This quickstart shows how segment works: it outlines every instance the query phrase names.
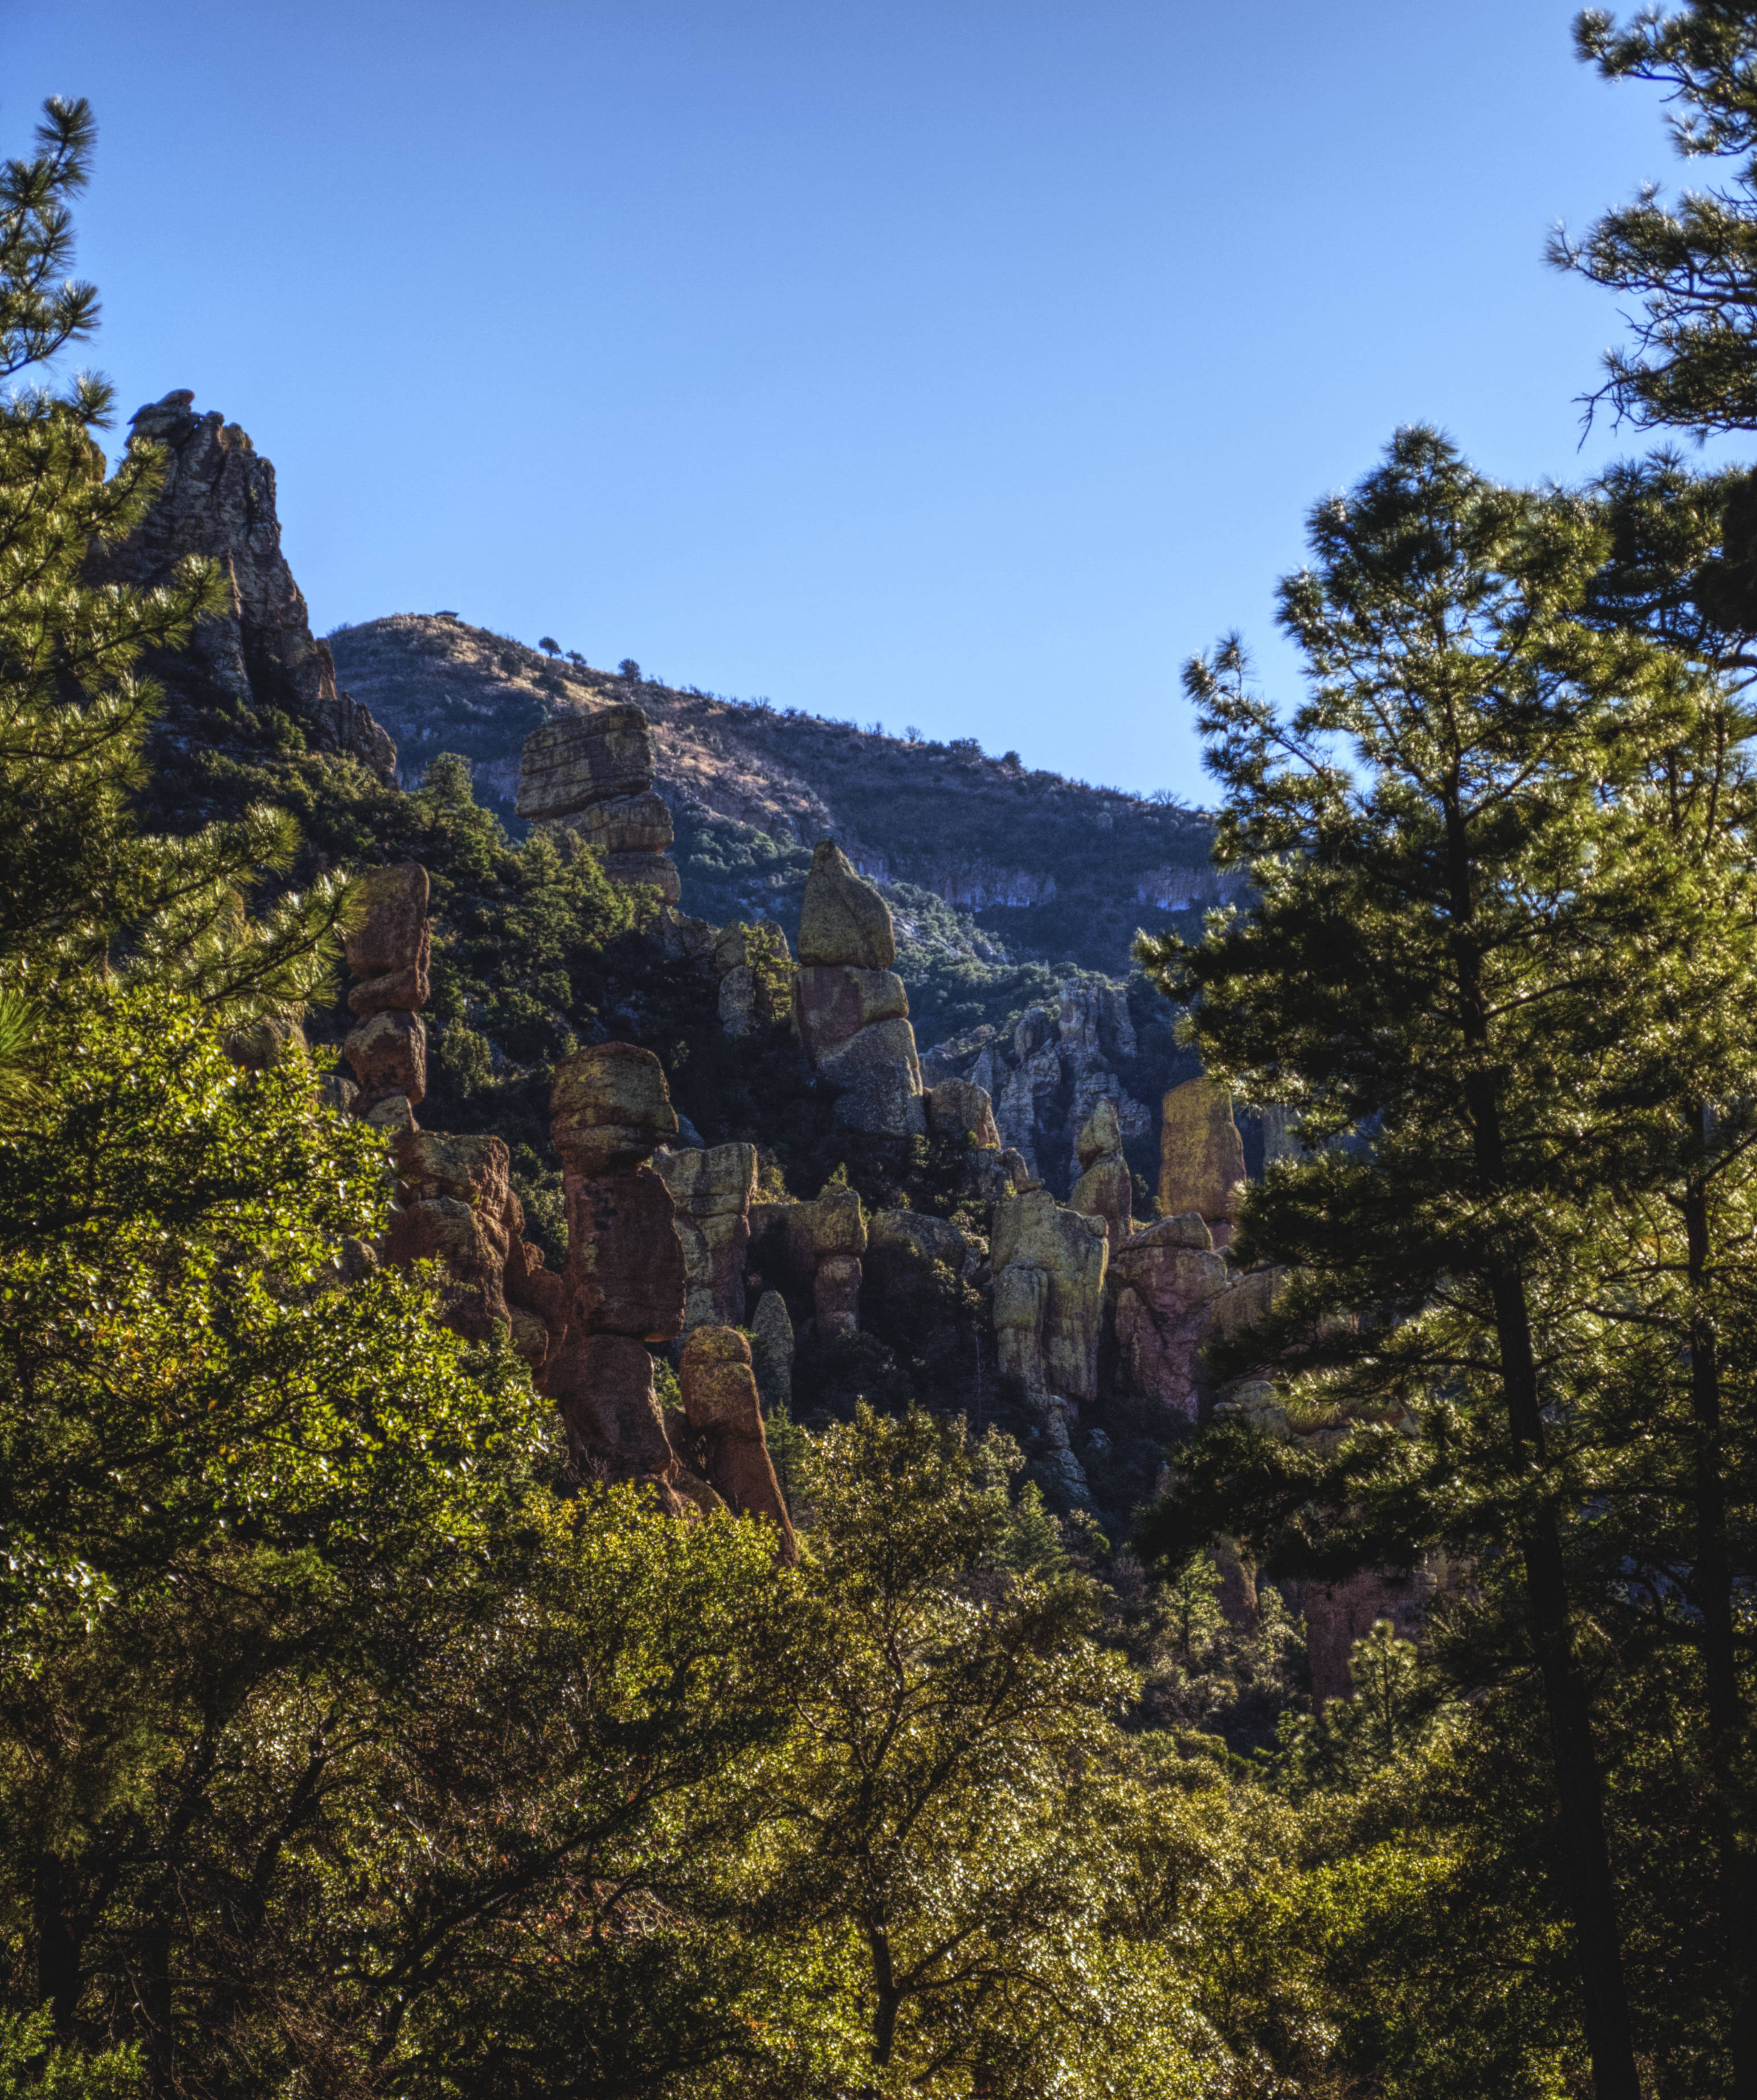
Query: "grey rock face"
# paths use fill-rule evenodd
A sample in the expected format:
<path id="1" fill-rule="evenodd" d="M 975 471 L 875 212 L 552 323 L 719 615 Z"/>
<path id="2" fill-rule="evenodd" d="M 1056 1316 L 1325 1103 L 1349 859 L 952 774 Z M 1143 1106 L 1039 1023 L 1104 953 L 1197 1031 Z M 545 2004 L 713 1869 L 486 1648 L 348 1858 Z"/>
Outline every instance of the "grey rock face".
<path id="1" fill-rule="evenodd" d="M 1069 1192 L 1086 1164 L 1079 1157 L 1079 1139 L 1102 1100 L 1114 1105 L 1119 1141 L 1148 1136 L 1157 1121 L 1151 1110 L 1128 1094 L 1115 1066 L 1135 1057 L 1137 1045 L 1124 987 L 1092 987 L 1071 982 L 1063 985 L 1057 1007 L 1035 1006 L 1022 1016 L 1011 1036 L 987 1044 L 965 1077 L 991 1094 L 1001 1145 L 1020 1153 L 1031 1175 L 1059 1193 Z"/>
<path id="2" fill-rule="evenodd" d="M 191 391 L 180 389 L 136 412 L 132 433 L 165 448 L 170 457 L 161 491 L 139 531 L 96 564 L 104 580 L 154 585 L 191 554 L 218 562 L 229 585 L 230 609 L 203 622 L 185 651 L 149 667 L 167 686 L 282 710 L 307 726 L 316 748 L 351 754 L 386 780 L 394 779 L 396 755 L 394 742 L 368 712 L 338 689 L 329 648 L 312 635 L 307 607 L 281 549 L 273 465 L 257 452 L 248 435 L 216 411 L 197 415 Z"/>

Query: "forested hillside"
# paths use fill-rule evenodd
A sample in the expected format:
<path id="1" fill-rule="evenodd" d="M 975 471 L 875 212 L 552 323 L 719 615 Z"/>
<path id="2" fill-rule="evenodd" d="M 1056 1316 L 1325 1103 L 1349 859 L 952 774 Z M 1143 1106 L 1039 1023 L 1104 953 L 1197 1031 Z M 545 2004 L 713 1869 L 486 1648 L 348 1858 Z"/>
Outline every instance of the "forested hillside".
<path id="1" fill-rule="evenodd" d="M 274 470 L 246 433 L 182 388 L 137 412 L 113 462 L 111 390 L 66 368 L 96 331 L 96 293 L 73 276 L 73 206 L 95 164 L 92 112 L 56 99 L 1 189 L 0 609 L 0 2093 L 152 2100 L 1757 2100 L 1757 712 L 1753 474 L 1695 474 L 1668 444 L 1578 489 L 1495 483 L 1436 430 L 1399 429 L 1371 472 L 1315 507 L 1280 615 L 1308 675 L 1294 708 L 1262 694 L 1235 637 L 1185 667 L 1216 805 L 1202 815 L 981 755 L 607 673 L 432 613 L 316 636 L 280 534 Z M 1638 431 L 1757 430 L 1757 7 L 1695 0 L 1672 15 L 1580 19 L 1578 52 L 1605 77 L 1662 82 L 1715 190 L 1614 211 L 1553 259 L 1620 294 L 1632 318 L 1600 397 Z"/>

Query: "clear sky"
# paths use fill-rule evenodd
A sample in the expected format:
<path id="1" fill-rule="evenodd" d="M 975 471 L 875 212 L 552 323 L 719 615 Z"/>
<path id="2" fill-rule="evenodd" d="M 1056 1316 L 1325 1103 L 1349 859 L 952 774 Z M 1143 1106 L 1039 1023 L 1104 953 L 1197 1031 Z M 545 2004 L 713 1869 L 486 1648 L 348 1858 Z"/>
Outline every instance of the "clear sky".
<path id="1" fill-rule="evenodd" d="M 1237 624 L 1284 691 L 1296 672 L 1271 628 L 1274 580 L 1298 561 L 1307 506 L 1362 473 L 1400 421 L 1436 421 L 1501 477 L 1580 476 L 1637 441 L 1603 432 L 1579 450 L 1578 395 L 1620 329 L 1609 298 L 1542 266 L 1544 234 L 1677 173 L 1653 90 L 1603 83 L 1573 59 L 1565 0 L 1 0 L 0 149 L 21 151 L 43 95 L 87 95 L 102 128 L 79 262 L 104 291 L 106 323 L 94 356 L 131 408 L 179 386 L 242 424 L 277 466 L 285 544 L 319 629 L 400 610 L 436 611 L 724 693 L 982 743 L 1100 783 L 1204 792 L 1176 677 L 1183 658 Z"/>

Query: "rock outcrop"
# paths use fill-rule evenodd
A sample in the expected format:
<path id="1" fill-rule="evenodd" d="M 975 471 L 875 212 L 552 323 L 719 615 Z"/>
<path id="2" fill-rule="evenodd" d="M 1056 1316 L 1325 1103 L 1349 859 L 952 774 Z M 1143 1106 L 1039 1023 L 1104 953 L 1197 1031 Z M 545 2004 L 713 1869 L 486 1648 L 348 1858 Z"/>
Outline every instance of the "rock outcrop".
<path id="1" fill-rule="evenodd" d="M 175 698 L 283 711 L 304 726 L 314 748 L 352 756 L 386 782 L 395 777 L 395 744 L 369 712 L 338 689 L 330 652 L 311 633 L 307 607 L 282 551 L 273 465 L 256 452 L 248 435 L 216 411 L 196 414 L 192 391 L 179 389 L 135 413 L 131 432 L 161 447 L 167 456 L 165 482 L 142 524 L 124 544 L 95 558 L 100 580 L 152 585 L 166 582 L 179 563 L 192 554 L 214 561 L 225 576 L 229 602 L 224 611 L 201 621 L 187 648 L 173 655 L 155 652 L 148 666 Z"/>
<path id="2" fill-rule="evenodd" d="M 1115 1104 L 1110 1097 L 1101 1097 L 1075 1141 L 1078 1161 L 1083 1171 L 1068 1199 L 1071 1210 L 1103 1216 L 1113 1256 L 1132 1230 L 1132 1180 L 1122 1150 L 1122 1135 Z"/>
<path id="3" fill-rule="evenodd" d="M 1214 1251 L 1212 1232 L 1202 1217 L 1191 1213 L 1158 1221 L 1128 1238 L 1116 1251 L 1111 1277 L 1119 1388 L 1126 1394 L 1156 1401 L 1169 1414 L 1194 1425 L 1199 1413 L 1199 1360 L 1212 1327 L 1211 1304 L 1231 1288 L 1232 1277 L 1224 1257 Z"/>
<path id="4" fill-rule="evenodd" d="M 801 907 L 795 993 L 795 1024 L 820 1079 L 837 1096 L 837 1115 L 852 1128 L 876 1136 L 902 1137 L 925 1134 L 920 1073 L 904 987 L 892 969 L 896 947 L 889 908 L 875 887 L 859 875 L 837 845 L 826 839 L 816 849 Z"/>
<path id="5" fill-rule="evenodd" d="M 669 854 L 673 831 L 669 809 L 651 790 L 656 762 L 651 725 L 642 708 L 631 703 L 567 713 L 532 732 L 523 749 L 516 814 L 531 822 L 561 824 L 603 852 L 606 875 L 620 884 L 653 885 L 666 905 L 676 906 L 682 891 L 678 870 Z"/>
<path id="6" fill-rule="evenodd" d="M 799 1295 L 809 1295 L 818 1331 L 824 1339 L 858 1332 L 863 1255 L 867 1244 L 866 1220 L 858 1193 L 851 1188 L 832 1186 L 812 1202 L 754 1204 L 751 1211 L 751 1264 L 763 1285 L 786 1286 Z"/>
<path id="7" fill-rule="evenodd" d="M 635 1480 L 651 1484 L 666 1507 L 679 1507 L 669 1488 L 677 1467 L 655 1394 L 650 1345 L 669 1341 L 683 1325 L 686 1269 L 669 1191 L 647 1162 L 663 1141 L 676 1135 L 677 1120 L 657 1057 L 642 1048 L 614 1042 L 576 1052 L 557 1069 L 551 1093 L 551 1136 L 562 1161 L 568 1234 L 567 1336 L 543 1373 L 541 1388 L 558 1403 L 576 1467 L 587 1477 Z"/>
<path id="8" fill-rule="evenodd" d="M 743 1325 L 745 1307 L 745 1265 L 750 1236 L 749 1212 L 757 1184 L 757 1158 L 754 1145 L 735 1142 L 709 1149 L 659 1152 L 653 1166 L 669 1191 L 674 1208 L 677 1233 L 683 1247 L 686 1288 L 682 1331 L 686 1335 L 704 1324 L 732 1328 Z"/>
<path id="9" fill-rule="evenodd" d="M 1154 1125 L 1150 1109 L 1129 1094 L 1116 1068 L 1137 1058 L 1138 1044 L 1124 986 L 1094 986 L 1072 981 L 1062 986 L 1056 1008 L 1036 1005 L 1026 1010 L 1007 1037 L 993 1037 L 973 1056 L 965 1049 L 953 1071 L 942 1052 L 929 1057 L 923 1070 L 930 1084 L 961 1077 L 990 1094 L 1000 1144 L 1019 1153 L 1031 1180 L 1042 1181 L 1056 1192 L 1069 1191 L 1082 1171 L 1079 1141 L 1100 1101 L 1110 1101 L 1117 1116 L 1119 1143 L 1150 1140 Z"/>
<path id="10" fill-rule="evenodd" d="M 792 1370 L 795 1352 L 795 1334 L 784 1295 L 775 1290 L 763 1292 L 752 1319 L 750 1330 L 753 1365 L 764 1410 L 792 1406 Z"/>
<path id="11" fill-rule="evenodd" d="M 797 1549 L 790 1520 L 768 1453 L 750 1343 L 742 1334 L 725 1326 L 707 1326 L 695 1329 L 686 1342 L 679 1364 L 679 1383 L 688 1429 L 701 1445 L 702 1469 L 718 1494 L 736 1514 L 759 1515 L 774 1524 L 779 1534 L 780 1558 L 791 1564 L 797 1560 Z"/>
<path id="12" fill-rule="evenodd" d="M 1163 1097 L 1159 1201 L 1161 1215 L 1198 1214 L 1210 1224 L 1217 1246 L 1229 1245 L 1247 1178 L 1243 1149 L 1234 1118 L 1231 1096 L 1225 1088 L 1206 1078 L 1194 1078 L 1171 1090 Z"/>

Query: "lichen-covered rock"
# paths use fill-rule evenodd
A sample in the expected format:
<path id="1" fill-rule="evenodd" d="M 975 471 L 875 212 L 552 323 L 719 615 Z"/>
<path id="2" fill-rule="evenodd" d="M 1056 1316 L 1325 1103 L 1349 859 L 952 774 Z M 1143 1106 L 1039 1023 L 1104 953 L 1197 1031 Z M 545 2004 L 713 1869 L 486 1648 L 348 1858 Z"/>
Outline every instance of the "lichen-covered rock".
<path id="1" fill-rule="evenodd" d="M 680 1210 L 698 1218 L 748 1213 L 756 1192 L 758 1161 L 755 1145 L 736 1142 L 710 1148 L 659 1153 L 652 1162 Z"/>
<path id="2" fill-rule="evenodd" d="M 1048 1304 L 1048 1277 L 1043 1269 L 1027 1264 L 1015 1264 L 996 1270 L 994 1275 L 992 1316 L 995 1326 L 999 1373 L 1004 1383 L 1027 1396 L 1045 1391 L 1041 1336 Z"/>
<path id="3" fill-rule="evenodd" d="M 833 1113 L 837 1121 L 848 1128 L 868 1135 L 901 1140 L 925 1135 L 925 1121 L 922 1100 L 911 1067 L 901 1062 L 849 1063 L 839 1074 Z"/>
<path id="4" fill-rule="evenodd" d="M 681 876 L 674 861 L 669 855 L 615 852 L 604 856 L 604 872 L 609 880 L 624 886 L 645 885 L 656 889 L 660 903 L 673 907 L 681 900 Z"/>
<path id="5" fill-rule="evenodd" d="M 412 1106 L 418 1105 L 426 1094 L 426 1047 L 425 1026 L 417 1014 L 388 1009 L 369 1016 L 356 1024 L 343 1042 L 343 1054 L 354 1071 L 361 1089 L 355 1103 L 356 1113 L 362 1114 L 391 1094 L 402 1094 Z"/>
<path id="6" fill-rule="evenodd" d="M 794 1332 L 784 1299 L 779 1292 L 770 1290 L 761 1297 L 751 1323 L 751 1346 L 753 1365 L 762 1405 L 766 1410 L 791 1406 L 792 1367 L 795 1352 Z"/>
<path id="7" fill-rule="evenodd" d="M 781 1207 L 790 1250 L 797 1264 L 809 1271 L 826 1258 L 843 1255 L 858 1257 L 866 1252 L 867 1228 L 859 1193 L 850 1187 L 828 1187 L 815 1201 Z"/>
<path id="8" fill-rule="evenodd" d="M 677 1211 L 677 1230 L 683 1250 L 686 1280 L 684 1332 L 704 1324 L 738 1326 L 744 1316 L 745 1260 L 750 1237 L 748 1213 L 756 1185 L 757 1162 L 754 1146 L 736 1143 L 709 1149 L 656 1154 L 653 1164 L 671 1193 Z"/>
<path id="9" fill-rule="evenodd" d="M 801 966 L 845 964 L 883 972 L 890 969 L 895 960 L 895 940 L 890 911 L 876 888 L 860 876 L 835 843 L 825 839 L 816 846 L 802 901 L 797 950 Z"/>
<path id="10" fill-rule="evenodd" d="M 1250 1270 L 1233 1278 L 1230 1288 L 1216 1298 L 1212 1304 L 1213 1331 L 1216 1336 L 1232 1338 L 1269 1315 L 1287 1281 L 1287 1271 L 1278 1267 Z"/>
<path id="11" fill-rule="evenodd" d="M 401 1134 L 392 1143 L 392 1154 L 400 1179 L 413 1198 L 427 1199 L 444 1195 L 465 1202 L 480 1212 L 489 1231 L 504 1243 L 509 1235 L 506 1214 L 510 1203 L 517 1203 L 510 1189 L 510 1154 L 504 1140 L 492 1135 L 452 1136 L 425 1131 Z"/>
<path id="12" fill-rule="evenodd" d="M 651 725 L 643 710 L 631 703 L 565 716 L 535 730 L 523 745 L 516 803 L 516 814 L 530 822 L 545 822 L 574 815 L 598 803 L 645 795 L 652 784 L 655 760 Z"/>
<path id="13" fill-rule="evenodd" d="M 728 970 L 719 982 L 717 999 L 717 1017 L 726 1034 L 741 1037 L 751 1032 L 757 1022 L 757 979 L 753 968 L 741 964 Z"/>
<path id="14" fill-rule="evenodd" d="M 790 1563 L 797 1560 L 797 1546 L 788 1512 L 767 1452 L 759 1395 L 749 1343 L 743 1335 L 724 1326 L 703 1326 L 691 1334 L 679 1362 L 679 1384 L 687 1422 L 706 1447 L 708 1476 L 714 1488 L 736 1512 L 762 1516 L 777 1527 L 782 1558 Z"/>
<path id="15" fill-rule="evenodd" d="M 674 1226 L 672 1198 L 662 1179 L 646 1166 L 599 1175 L 564 1174 L 563 1188 L 569 1244 L 567 1277 L 572 1294 L 569 1321 L 584 1333 L 619 1333 L 656 1344 L 669 1339 L 682 1326 L 686 1294 L 685 1254 Z"/>
<path id="16" fill-rule="evenodd" d="M 576 1051 L 557 1067 L 551 1090 L 551 1138 L 565 1165 L 594 1174 L 642 1160 L 677 1133 L 678 1127 L 660 1062 L 653 1052 L 628 1043 L 613 1042 Z"/>
<path id="17" fill-rule="evenodd" d="M 369 870 L 356 879 L 351 893 L 362 915 L 356 928 L 344 936 L 344 948 L 350 968 L 357 977 L 369 980 L 416 968 L 426 970 L 430 941 L 429 913 L 430 886 L 427 871 L 418 862 L 408 862 Z"/>
<path id="18" fill-rule="evenodd" d="M 1162 1106 L 1161 1148 L 1159 1193 L 1160 1211 L 1167 1215 L 1193 1211 L 1213 1224 L 1231 1224 L 1236 1220 L 1246 1180 L 1243 1147 L 1234 1122 L 1230 1095 L 1225 1088 L 1203 1077 L 1188 1081 L 1165 1094 Z"/>
<path id="19" fill-rule="evenodd" d="M 999 1150 L 1000 1141 L 990 1096 L 985 1088 L 965 1079 L 952 1079 L 942 1080 L 927 1090 L 925 1097 L 929 1128 L 934 1136 L 966 1140 L 976 1150 Z"/>
<path id="20" fill-rule="evenodd" d="M 1084 1171 L 1070 1196 L 1069 1207 L 1074 1211 L 1104 1216 L 1113 1253 L 1128 1238 L 1132 1229 L 1132 1180 L 1122 1152 L 1122 1133 L 1115 1101 L 1105 1096 L 1097 1102 L 1076 1140 L 1077 1155 Z"/>
<path id="21" fill-rule="evenodd" d="M 997 1202 L 991 1247 L 998 1306 L 1003 1273 L 1018 1265 L 1042 1270 L 1048 1281 L 1040 1340 L 1043 1385 L 1049 1392 L 1070 1401 L 1087 1401 L 1097 1397 L 1098 1350 L 1103 1321 L 1108 1241 L 1104 1220 L 1062 1209 L 1044 1189 Z"/>
<path id="22" fill-rule="evenodd" d="M 1088 1168 L 1101 1158 L 1119 1154 L 1122 1148 L 1122 1132 L 1115 1100 L 1105 1096 L 1097 1101 L 1088 1118 L 1078 1134 L 1075 1145 L 1077 1159 L 1082 1168 Z"/>
<path id="23" fill-rule="evenodd" d="M 907 1021 L 909 1008 L 903 981 L 893 971 L 840 964 L 802 967 L 795 973 L 795 1021 L 809 1055 L 820 1065 L 862 1031 L 883 1021 Z M 915 1059 L 912 1029 L 909 1037 L 909 1058 Z"/>

